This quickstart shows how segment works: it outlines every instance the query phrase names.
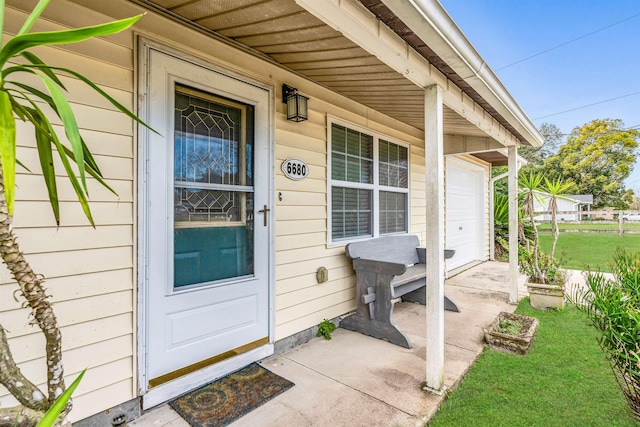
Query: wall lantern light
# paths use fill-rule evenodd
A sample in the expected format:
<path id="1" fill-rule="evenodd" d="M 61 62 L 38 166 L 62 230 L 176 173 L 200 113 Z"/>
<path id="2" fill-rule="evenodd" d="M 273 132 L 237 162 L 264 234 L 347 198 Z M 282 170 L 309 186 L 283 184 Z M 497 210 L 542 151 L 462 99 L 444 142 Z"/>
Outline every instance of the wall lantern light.
<path id="1" fill-rule="evenodd" d="M 297 89 L 284 84 L 283 85 L 283 103 L 286 103 L 286 110 L 287 120 L 291 120 L 296 122 L 300 122 L 308 119 L 308 100 L 309 98 L 299 94 Z"/>

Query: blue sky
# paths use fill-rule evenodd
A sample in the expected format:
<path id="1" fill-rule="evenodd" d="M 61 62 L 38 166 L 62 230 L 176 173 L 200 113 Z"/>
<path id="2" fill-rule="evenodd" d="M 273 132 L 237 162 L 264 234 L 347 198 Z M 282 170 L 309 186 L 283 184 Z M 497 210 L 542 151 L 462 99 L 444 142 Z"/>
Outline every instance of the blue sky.
<path id="1" fill-rule="evenodd" d="M 574 128 L 597 118 L 619 118 L 629 127 L 640 127 L 640 0 L 439 0 L 446 10 L 537 127 L 544 122 L 556 124 L 566 135 Z M 640 162 L 625 183 L 640 196 Z M 509 65 L 549 49 L 553 50 L 514 65 Z M 555 114 L 573 109 L 577 110 L 559 114 Z M 599 102 L 620 97 L 608 102 Z M 579 40 L 559 46 L 575 39 Z"/>

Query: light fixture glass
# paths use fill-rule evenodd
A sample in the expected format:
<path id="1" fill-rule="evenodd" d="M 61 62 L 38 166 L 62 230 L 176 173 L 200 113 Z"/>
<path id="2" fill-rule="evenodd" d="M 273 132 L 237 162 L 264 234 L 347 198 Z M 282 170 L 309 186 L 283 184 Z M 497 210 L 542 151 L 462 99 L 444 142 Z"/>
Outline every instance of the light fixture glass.
<path id="1" fill-rule="evenodd" d="M 308 119 L 308 98 L 298 93 L 298 90 L 285 84 L 283 87 L 283 102 L 286 103 L 286 110 L 287 120 L 298 122 L 300 122 Z"/>

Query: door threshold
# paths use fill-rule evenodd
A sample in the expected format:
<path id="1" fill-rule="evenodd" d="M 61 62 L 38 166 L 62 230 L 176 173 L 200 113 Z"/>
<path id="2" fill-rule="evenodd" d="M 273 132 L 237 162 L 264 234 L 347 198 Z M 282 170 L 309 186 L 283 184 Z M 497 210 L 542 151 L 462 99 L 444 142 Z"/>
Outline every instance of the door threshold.
<path id="1" fill-rule="evenodd" d="M 148 390 L 142 397 L 142 409 L 146 410 L 164 403 L 172 399 L 225 376 L 230 373 L 234 372 L 254 362 L 270 356 L 274 353 L 274 344 L 268 344 L 246 352 L 239 355 L 190 373 L 168 382 Z"/>

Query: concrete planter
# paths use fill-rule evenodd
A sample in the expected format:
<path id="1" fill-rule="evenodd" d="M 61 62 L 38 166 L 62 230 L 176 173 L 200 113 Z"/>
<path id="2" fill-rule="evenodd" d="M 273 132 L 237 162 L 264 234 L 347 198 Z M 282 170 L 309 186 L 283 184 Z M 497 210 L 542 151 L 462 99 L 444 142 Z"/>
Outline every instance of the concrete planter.
<path id="1" fill-rule="evenodd" d="M 534 309 L 547 310 L 550 308 L 559 309 L 564 307 L 564 286 L 540 284 L 527 282 L 527 286 L 529 294 L 530 304 Z"/>
<path id="2" fill-rule="evenodd" d="M 527 353 L 533 342 L 538 326 L 538 320 L 532 317 L 505 312 L 501 312 L 496 319 L 483 329 L 485 337 L 485 340 L 490 348 L 507 353 L 523 355 Z M 523 326 L 519 335 L 514 335 L 496 332 L 496 329 L 502 319 L 504 319 L 521 322 Z"/>

